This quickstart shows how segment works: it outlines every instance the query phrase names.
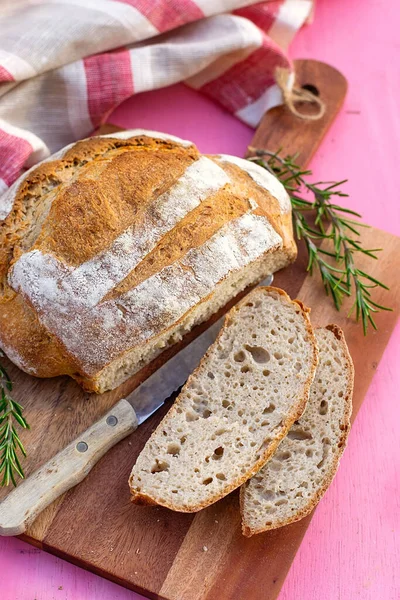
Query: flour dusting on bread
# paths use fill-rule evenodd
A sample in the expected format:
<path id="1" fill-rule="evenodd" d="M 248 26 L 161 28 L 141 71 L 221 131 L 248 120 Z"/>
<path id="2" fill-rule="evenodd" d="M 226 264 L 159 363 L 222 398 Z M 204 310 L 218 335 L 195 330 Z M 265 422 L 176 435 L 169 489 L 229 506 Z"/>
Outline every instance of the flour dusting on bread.
<path id="1" fill-rule="evenodd" d="M 173 136 L 139 130 L 80 141 L 62 150 L 28 172 L 9 190 L 8 199 L 0 201 L 0 209 L 5 217 L 12 203 L 10 212 L 0 224 L 0 343 L 14 349 L 20 367 L 43 377 L 69 373 L 91 390 L 101 392 L 116 386 L 151 360 L 166 347 L 180 340 L 186 332 L 222 307 L 243 289 L 292 261 L 296 254 L 290 213 L 286 211 L 279 186 L 247 175 L 254 167 L 245 163 L 240 168 L 235 159 L 202 156 L 194 145 Z M 25 336 L 17 337 L 18 322 Z"/>
<path id="2" fill-rule="evenodd" d="M 82 277 L 74 278 L 74 270 L 51 255 L 45 255 L 37 250 L 24 254 L 15 264 L 10 276 L 10 283 L 14 289 L 22 293 L 37 310 L 41 320 L 51 332 L 60 338 L 69 352 L 73 353 L 85 365 L 86 373 L 91 374 L 102 368 L 118 354 L 151 338 L 177 321 L 203 298 L 212 293 L 215 286 L 231 271 L 236 271 L 265 253 L 281 246 L 281 239 L 271 226 L 266 218 L 249 213 L 240 218 L 227 224 L 201 247 L 191 249 L 180 261 L 166 267 L 125 294 L 94 306 L 92 288 L 94 281 L 81 270 Z M 114 334 L 110 337 L 109 330 L 113 329 Z"/>

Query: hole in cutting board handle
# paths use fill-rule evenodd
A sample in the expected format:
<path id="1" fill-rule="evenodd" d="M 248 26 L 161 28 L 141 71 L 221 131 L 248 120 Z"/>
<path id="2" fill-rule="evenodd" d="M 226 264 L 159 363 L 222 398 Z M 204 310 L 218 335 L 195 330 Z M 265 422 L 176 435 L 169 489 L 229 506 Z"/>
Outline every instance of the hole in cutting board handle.
<path id="1" fill-rule="evenodd" d="M 302 88 L 303 89 L 308 91 L 312 94 L 318 97 L 319 97 L 320 94 L 318 89 L 315 85 L 311 84 L 305 84 L 301 86 Z"/>

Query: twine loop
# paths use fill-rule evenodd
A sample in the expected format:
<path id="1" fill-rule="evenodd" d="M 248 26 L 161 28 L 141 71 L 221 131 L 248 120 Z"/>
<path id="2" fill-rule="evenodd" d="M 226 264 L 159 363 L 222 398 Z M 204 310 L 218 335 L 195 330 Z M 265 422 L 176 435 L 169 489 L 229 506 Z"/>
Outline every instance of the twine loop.
<path id="1" fill-rule="evenodd" d="M 326 106 L 324 102 L 316 95 L 312 93 L 307 89 L 295 87 L 294 75 L 289 69 L 281 67 L 277 67 L 275 71 L 275 80 L 282 93 L 284 103 L 292 114 L 304 120 L 318 120 L 325 114 Z M 303 103 L 315 104 L 318 108 L 317 114 L 306 114 L 302 113 L 296 108 L 296 104 Z"/>

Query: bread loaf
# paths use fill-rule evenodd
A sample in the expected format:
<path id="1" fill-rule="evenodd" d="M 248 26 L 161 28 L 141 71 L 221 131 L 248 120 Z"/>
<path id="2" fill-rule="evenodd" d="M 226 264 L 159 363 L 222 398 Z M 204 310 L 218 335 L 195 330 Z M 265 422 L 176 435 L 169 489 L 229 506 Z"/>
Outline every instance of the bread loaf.
<path id="1" fill-rule="evenodd" d="M 301 519 L 311 512 L 325 492 L 334 477 L 349 434 L 354 372 L 352 361 L 341 329 L 336 324 L 315 330 L 319 351 L 319 362 L 306 409 L 300 419 L 295 423 L 270 460 L 260 471 L 241 488 L 241 503 L 243 534 L 248 536 L 285 525 Z"/>
<path id="2" fill-rule="evenodd" d="M 0 200 L 0 285 L 0 346 L 21 369 L 40 378 L 68 374 L 89 390 L 99 392 L 114 388 L 154 358 L 166 347 L 179 341 L 194 325 L 205 320 L 244 288 L 291 262 L 296 254 L 291 222 L 290 201 L 282 185 L 266 171 L 247 161 L 227 156 L 202 156 L 193 144 L 171 136 L 139 130 L 88 139 L 69 146 L 26 173 Z"/>
<path id="3" fill-rule="evenodd" d="M 291 301 L 284 291 L 273 288 L 256 288 L 229 312 L 219 336 L 189 379 L 175 403 L 146 444 L 138 458 L 130 478 L 130 485 L 133 501 L 140 504 L 159 504 L 178 511 L 195 512 L 220 499 L 245 481 L 262 466 L 274 451 L 293 423 L 303 412 L 315 372 L 317 360 L 317 346 L 307 311 L 299 301 Z"/>

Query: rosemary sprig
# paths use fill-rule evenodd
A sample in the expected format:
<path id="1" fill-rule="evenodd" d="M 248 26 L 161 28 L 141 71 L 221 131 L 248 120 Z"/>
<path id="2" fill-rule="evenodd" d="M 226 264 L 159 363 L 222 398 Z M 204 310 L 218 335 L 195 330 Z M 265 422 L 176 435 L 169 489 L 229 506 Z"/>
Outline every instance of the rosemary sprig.
<path id="1" fill-rule="evenodd" d="M 296 157 L 281 157 L 279 153 L 253 149 L 255 155 L 248 158 L 278 177 L 288 192 L 291 200 L 294 229 L 298 239 L 304 241 L 308 255 L 307 271 L 311 274 L 318 269 L 327 294 L 331 296 L 337 311 L 341 308 L 344 298 L 354 294 L 354 303 L 348 316 L 355 311 L 356 321 L 361 320 L 365 336 L 369 323 L 374 329 L 378 329 L 372 314 L 382 310 L 389 311 L 393 309 L 376 303 L 371 297 L 371 289 L 377 287 L 388 289 L 387 286 L 367 273 L 356 267 L 355 254 L 361 252 L 373 259 L 378 259 L 377 253 L 382 249 L 367 249 L 362 247 L 358 238 L 360 234 L 358 228 L 365 225 L 353 219 L 352 217 L 362 218 L 360 214 L 341 206 L 335 201 L 335 197 L 348 197 L 338 187 L 347 181 L 309 183 L 308 178 L 313 172 L 301 168 L 295 163 Z M 317 245 L 324 240 L 332 240 L 332 250 L 323 249 Z M 302 191 L 311 194 L 312 201 L 303 197 Z M 310 225 L 310 216 L 313 221 Z"/>
<path id="2" fill-rule="evenodd" d="M 11 482 L 16 487 L 16 475 L 24 479 L 24 472 L 18 457 L 19 451 L 25 458 L 26 454 L 25 449 L 19 437 L 16 427 L 19 426 L 25 429 L 29 429 L 29 425 L 23 416 L 23 407 L 9 396 L 12 389 L 12 383 L 8 374 L 4 367 L 0 363 L 0 476 L 2 476 L 0 486 L 8 486 Z M 3 356 L 1 352 L 0 356 Z"/>

